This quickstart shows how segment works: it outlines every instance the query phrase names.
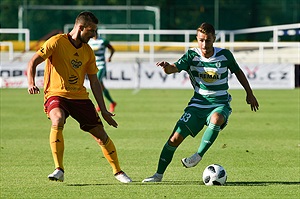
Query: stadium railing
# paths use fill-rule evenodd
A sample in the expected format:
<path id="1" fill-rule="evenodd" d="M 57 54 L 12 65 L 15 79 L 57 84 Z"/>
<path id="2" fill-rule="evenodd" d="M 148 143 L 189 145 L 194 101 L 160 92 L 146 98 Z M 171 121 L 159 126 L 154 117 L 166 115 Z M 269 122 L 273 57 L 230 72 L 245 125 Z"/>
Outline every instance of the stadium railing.
<path id="1" fill-rule="evenodd" d="M 289 61 L 293 63 L 299 63 L 299 55 L 300 43 L 299 41 L 291 42 L 281 42 L 279 38 L 282 31 L 293 30 L 296 34 L 300 34 L 300 23 L 292 24 L 254 28 L 228 31 L 226 30 L 217 30 L 217 36 L 215 46 L 226 48 L 228 48 L 233 52 L 239 53 L 240 59 L 245 59 L 249 57 L 257 62 L 261 63 L 273 61 L 280 62 L 285 62 Z M 147 29 L 143 30 L 121 29 L 99 29 L 97 33 L 103 36 L 124 35 L 123 37 L 130 35 L 135 35 L 136 41 L 111 41 L 115 48 L 120 52 L 133 52 L 134 59 L 142 59 L 146 61 L 153 62 L 158 58 L 162 57 L 167 58 L 178 58 L 178 54 L 184 53 L 187 49 L 197 46 L 197 42 L 189 42 L 195 38 L 196 32 L 195 30 L 156 30 Z M 258 33 L 262 33 L 264 32 L 272 32 L 274 37 L 268 42 L 262 42 L 258 41 L 254 42 L 235 42 L 235 35 Z M 25 33 L 25 51 L 30 51 L 30 46 L 29 29 L 0 29 L 0 33 L 15 34 Z M 172 42 L 158 41 L 156 35 L 162 36 L 173 35 L 182 36 L 182 41 L 178 42 Z M 229 37 L 229 41 L 225 40 Z"/>
<path id="2" fill-rule="evenodd" d="M 1 42 L 0 40 L 0 46 L 1 50 L 3 45 L 3 47 L 6 46 L 8 47 L 9 55 L 9 61 L 12 61 L 14 58 L 14 53 L 13 42 Z"/>
<path id="3" fill-rule="evenodd" d="M 29 51 L 30 49 L 30 31 L 29 29 L 25 29 L 11 28 L 1 28 L 0 31 L 1 34 L 18 34 L 20 35 L 25 34 L 25 51 Z"/>

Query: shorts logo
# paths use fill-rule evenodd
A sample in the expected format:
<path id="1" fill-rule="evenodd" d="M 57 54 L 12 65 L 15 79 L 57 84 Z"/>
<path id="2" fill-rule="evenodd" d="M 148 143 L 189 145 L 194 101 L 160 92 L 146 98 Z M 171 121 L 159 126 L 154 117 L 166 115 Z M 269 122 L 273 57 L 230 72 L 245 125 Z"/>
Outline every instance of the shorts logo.
<path id="1" fill-rule="evenodd" d="M 53 104 L 54 103 L 58 103 L 60 101 L 58 100 L 52 100 L 51 102 L 50 100 L 49 106 Z"/>
<path id="2" fill-rule="evenodd" d="M 72 67 L 77 69 L 78 68 L 82 65 L 82 62 L 81 61 L 77 61 L 77 58 L 76 60 L 72 60 L 71 63 Z"/>
<path id="3" fill-rule="evenodd" d="M 221 75 L 220 75 L 215 71 L 205 71 L 207 72 L 199 73 L 199 77 L 204 81 L 208 83 L 212 83 L 220 79 L 221 79 Z"/>

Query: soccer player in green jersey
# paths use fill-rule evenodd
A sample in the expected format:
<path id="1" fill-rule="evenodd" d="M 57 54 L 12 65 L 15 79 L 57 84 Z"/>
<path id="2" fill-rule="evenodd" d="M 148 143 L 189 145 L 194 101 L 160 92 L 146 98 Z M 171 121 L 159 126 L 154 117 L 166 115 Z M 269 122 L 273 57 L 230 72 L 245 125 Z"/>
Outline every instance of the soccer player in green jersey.
<path id="1" fill-rule="evenodd" d="M 246 92 L 246 101 L 250 106 L 252 111 L 257 111 L 259 106 L 257 99 L 254 95 L 245 75 L 236 62 L 230 50 L 214 47 L 213 44 L 216 38 L 214 28 L 211 24 L 203 23 L 197 30 L 197 34 L 198 48 L 189 49 L 177 62 L 171 64 L 165 61 L 158 62 L 156 65 L 162 68 L 166 74 L 170 74 L 179 72 L 183 70 L 187 72 L 194 90 L 194 94 L 177 123 L 169 138 L 165 144 L 161 152 L 156 173 L 154 175 L 143 180 L 143 182 L 158 182 L 162 181 L 163 175 L 167 167 L 171 162 L 175 151 L 187 136 L 195 137 L 203 128 L 205 124 L 207 127 L 203 134 L 200 145 L 196 153 L 189 157 L 181 160 L 182 164 L 187 168 L 193 167 L 197 165 L 216 139 L 221 129 L 224 129 L 228 121 L 231 111 L 230 103 L 231 97 L 227 91 L 229 87 L 228 84 L 228 72 L 234 73 Z"/>

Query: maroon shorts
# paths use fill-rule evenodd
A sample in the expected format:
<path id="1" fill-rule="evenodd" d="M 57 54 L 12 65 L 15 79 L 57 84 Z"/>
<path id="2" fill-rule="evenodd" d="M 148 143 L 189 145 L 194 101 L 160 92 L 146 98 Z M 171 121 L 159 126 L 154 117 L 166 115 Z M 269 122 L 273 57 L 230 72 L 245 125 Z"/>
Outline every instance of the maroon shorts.
<path id="1" fill-rule="evenodd" d="M 66 119 L 70 116 L 74 118 L 80 125 L 80 128 L 84 131 L 88 131 L 99 125 L 103 125 L 99 116 L 95 109 L 94 105 L 90 99 L 85 100 L 81 100 L 67 99 L 62 97 L 55 96 L 48 98 L 44 105 L 45 111 L 49 117 L 49 112 L 54 108 L 61 108 L 65 113 Z"/>

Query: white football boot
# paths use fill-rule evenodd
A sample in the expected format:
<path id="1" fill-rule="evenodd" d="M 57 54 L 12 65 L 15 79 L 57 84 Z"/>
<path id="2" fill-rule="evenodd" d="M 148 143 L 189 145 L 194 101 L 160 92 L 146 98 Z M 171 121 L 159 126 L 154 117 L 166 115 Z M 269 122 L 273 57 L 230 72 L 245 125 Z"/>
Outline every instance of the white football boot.
<path id="1" fill-rule="evenodd" d="M 114 175 L 117 180 L 123 183 L 128 183 L 132 182 L 131 178 L 126 175 L 127 174 L 122 171 L 119 172 Z"/>
<path id="2" fill-rule="evenodd" d="M 58 169 L 55 169 L 54 172 L 48 175 L 48 179 L 52 181 L 58 181 L 63 182 L 64 180 L 64 172 Z"/>
<path id="3" fill-rule="evenodd" d="M 197 153 L 196 153 L 191 156 L 187 158 L 183 158 L 181 161 L 184 167 L 185 166 L 187 168 L 193 167 L 197 165 L 200 161 L 203 158 Z"/>
<path id="4" fill-rule="evenodd" d="M 147 178 L 142 181 L 143 183 L 146 182 L 161 182 L 163 177 L 163 174 L 160 174 L 156 173 L 152 176 Z"/>

